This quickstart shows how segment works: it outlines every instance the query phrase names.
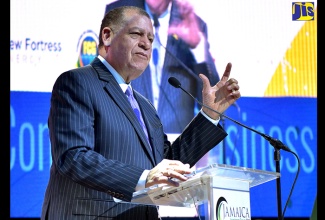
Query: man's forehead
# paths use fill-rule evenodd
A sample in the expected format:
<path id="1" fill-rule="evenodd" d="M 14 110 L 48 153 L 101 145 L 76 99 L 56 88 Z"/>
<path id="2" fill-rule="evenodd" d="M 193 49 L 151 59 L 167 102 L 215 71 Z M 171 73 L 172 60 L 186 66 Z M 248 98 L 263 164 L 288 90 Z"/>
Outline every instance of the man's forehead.
<path id="1" fill-rule="evenodd" d="M 149 20 L 151 19 L 142 14 L 140 14 L 135 11 L 131 11 L 126 13 L 125 14 L 125 20 L 129 21 L 128 22 L 140 20 L 145 19 L 149 19 Z"/>
<path id="2" fill-rule="evenodd" d="M 133 28 L 133 27 L 142 28 L 148 28 L 153 29 L 153 26 L 151 20 L 147 17 L 143 15 L 136 14 L 128 16 L 125 20 L 126 22 L 126 26 Z"/>

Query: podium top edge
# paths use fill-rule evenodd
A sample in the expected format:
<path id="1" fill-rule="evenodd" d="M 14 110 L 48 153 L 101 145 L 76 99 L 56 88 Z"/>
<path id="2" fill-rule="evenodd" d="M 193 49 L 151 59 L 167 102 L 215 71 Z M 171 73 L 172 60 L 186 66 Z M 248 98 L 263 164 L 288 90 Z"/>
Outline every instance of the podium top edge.
<path id="1" fill-rule="evenodd" d="M 207 166 L 199 168 L 196 170 L 191 174 L 189 175 L 198 174 L 205 171 L 215 168 L 227 169 L 232 170 L 242 171 L 246 171 L 254 173 L 258 173 L 262 174 L 271 175 L 276 177 L 280 177 L 280 173 L 271 171 L 267 171 L 258 169 L 243 167 L 235 166 L 233 165 L 221 164 L 214 163 Z"/>

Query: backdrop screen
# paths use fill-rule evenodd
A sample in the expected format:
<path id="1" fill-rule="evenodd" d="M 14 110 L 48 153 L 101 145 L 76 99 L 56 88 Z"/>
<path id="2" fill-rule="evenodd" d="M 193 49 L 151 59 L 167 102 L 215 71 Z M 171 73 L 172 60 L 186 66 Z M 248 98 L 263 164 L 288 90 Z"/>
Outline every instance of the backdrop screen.
<path id="1" fill-rule="evenodd" d="M 226 115 L 246 125 L 280 140 L 300 157 L 300 172 L 289 202 L 288 198 L 298 170 L 298 159 L 292 154 L 282 150 L 280 159 L 282 205 L 288 204 L 284 217 L 310 217 L 317 194 L 317 8 L 317 2 L 294 2 L 286 0 L 263 1 L 259 0 L 238 1 L 234 0 L 191 0 L 196 13 L 207 23 L 210 50 L 218 70 L 223 70 L 229 61 L 233 64 L 231 75 L 240 82 L 241 98 L 225 112 Z M 47 122 L 50 105 L 51 90 L 55 80 L 64 71 L 87 64 L 95 57 L 101 19 L 110 0 L 51 1 L 47 0 L 12 0 L 10 12 L 10 161 L 10 218 L 39 218 L 46 186 L 49 179 L 49 170 L 52 162 Z M 269 171 L 275 171 L 274 148 L 263 138 L 229 120 L 220 121 L 228 133 L 226 139 L 203 157 L 196 166 L 200 167 L 213 163 L 220 163 Z M 251 217 L 277 217 L 277 205 L 276 182 L 272 181 L 251 188 Z M 161 216 L 197 216 L 195 208 L 161 207 Z M 172 138 L 178 134 L 169 134 Z"/>

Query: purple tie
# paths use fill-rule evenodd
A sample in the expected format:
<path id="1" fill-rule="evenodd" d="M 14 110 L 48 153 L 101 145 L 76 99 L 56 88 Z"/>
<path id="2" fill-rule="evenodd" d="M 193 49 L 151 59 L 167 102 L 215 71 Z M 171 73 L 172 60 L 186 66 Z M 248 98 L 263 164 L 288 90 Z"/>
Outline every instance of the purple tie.
<path id="1" fill-rule="evenodd" d="M 149 144 L 150 146 L 150 142 L 149 142 L 147 129 L 143 119 L 142 116 L 139 106 L 135 98 L 134 98 L 132 90 L 130 86 L 129 85 L 125 93 L 132 107 L 135 114 L 136 115 L 139 122 L 142 127 L 143 130 L 147 138 Z"/>

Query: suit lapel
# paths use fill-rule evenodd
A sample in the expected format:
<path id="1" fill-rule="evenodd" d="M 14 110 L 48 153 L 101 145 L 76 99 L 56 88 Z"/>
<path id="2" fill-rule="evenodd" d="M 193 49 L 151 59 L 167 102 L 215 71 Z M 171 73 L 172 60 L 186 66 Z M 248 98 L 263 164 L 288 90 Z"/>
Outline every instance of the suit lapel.
<path id="1" fill-rule="evenodd" d="M 145 148 L 153 163 L 154 164 L 155 164 L 153 154 L 150 146 L 147 140 L 147 138 L 135 114 L 134 113 L 132 108 L 126 96 L 121 89 L 114 77 L 108 70 L 102 62 L 97 58 L 95 58 L 91 65 L 95 68 L 98 73 L 100 79 L 108 82 L 105 86 L 106 91 L 107 91 L 116 104 L 126 116 L 129 120 L 130 122 L 133 126 Z M 150 134 L 148 130 L 149 136 L 150 139 Z M 141 109 L 141 105 L 139 102 L 140 107 Z M 147 121 L 145 118 L 146 123 L 147 125 Z"/>

